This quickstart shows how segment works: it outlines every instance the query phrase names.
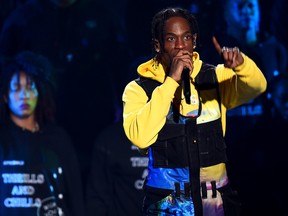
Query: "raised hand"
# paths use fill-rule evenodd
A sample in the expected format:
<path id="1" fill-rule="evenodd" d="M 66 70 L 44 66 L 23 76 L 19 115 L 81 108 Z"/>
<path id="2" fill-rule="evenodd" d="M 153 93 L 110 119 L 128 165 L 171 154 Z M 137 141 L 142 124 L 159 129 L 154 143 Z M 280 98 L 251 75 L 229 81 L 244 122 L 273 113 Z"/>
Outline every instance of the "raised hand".
<path id="1" fill-rule="evenodd" d="M 224 65 L 225 67 L 234 69 L 238 66 L 242 64 L 244 61 L 244 59 L 240 52 L 238 47 L 235 47 L 231 48 L 223 46 L 222 49 L 215 37 L 213 35 L 212 40 L 212 41 L 217 51 L 222 58 L 224 62 Z"/>

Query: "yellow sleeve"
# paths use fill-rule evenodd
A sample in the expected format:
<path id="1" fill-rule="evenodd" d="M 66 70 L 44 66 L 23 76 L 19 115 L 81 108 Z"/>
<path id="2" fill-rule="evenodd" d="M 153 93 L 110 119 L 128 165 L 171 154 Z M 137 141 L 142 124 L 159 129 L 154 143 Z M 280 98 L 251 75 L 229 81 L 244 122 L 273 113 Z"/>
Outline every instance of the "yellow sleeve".
<path id="1" fill-rule="evenodd" d="M 166 121 L 166 117 L 169 111 L 171 103 L 174 97 L 174 94 L 179 84 L 171 78 L 167 77 L 163 83 L 159 86 L 155 88 L 152 94 L 150 101 L 148 102 L 148 98 L 145 91 L 134 81 L 130 82 L 125 88 L 122 96 L 123 104 L 123 125 L 125 133 L 128 138 L 132 143 L 140 148 L 145 148 L 149 146 L 155 142 L 158 136 L 159 131 L 161 130 L 164 125 Z"/>
<path id="2" fill-rule="evenodd" d="M 230 109 L 243 104 L 255 98 L 265 91 L 267 87 L 267 83 L 266 79 L 261 71 L 257 66 L 252 59 L 242 53 L 244 59 L 244 63 L 233 70 L 228 68 L 225 68 L 224 65 L 218 65 L 216 68 L 217 77 L 219 84 L 219 88 L 222 101 L 223 105 L 228 109 Z"/>

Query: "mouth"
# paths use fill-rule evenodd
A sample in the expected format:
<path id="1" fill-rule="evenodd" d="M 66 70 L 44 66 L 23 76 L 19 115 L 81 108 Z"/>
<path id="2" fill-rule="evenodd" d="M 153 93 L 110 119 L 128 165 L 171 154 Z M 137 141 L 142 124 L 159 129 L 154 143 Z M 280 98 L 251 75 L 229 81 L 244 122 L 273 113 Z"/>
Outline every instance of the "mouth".
<path id="1" fill-rule="evenodd" d="M 20 105 L 20 108 L 23 110 L 29 109 L 30 107 L 30 105 L 28 104 L 24 104 Z"/>

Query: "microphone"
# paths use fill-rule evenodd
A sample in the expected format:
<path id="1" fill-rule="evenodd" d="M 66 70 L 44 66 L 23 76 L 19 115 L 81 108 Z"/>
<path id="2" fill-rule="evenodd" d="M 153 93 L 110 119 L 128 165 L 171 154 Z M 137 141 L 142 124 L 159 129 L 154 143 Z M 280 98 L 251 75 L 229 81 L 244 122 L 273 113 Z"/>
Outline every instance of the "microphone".
<path id="1" fill-rule="evenodd" d="M 186 67 L 184 67 L 184 68 L 181 75 L 183 90 L 185 98 L 186 103 L 188 104 L 192 103 L 190 101 L 191 92 L 190 85 L 190 70 Z"/>

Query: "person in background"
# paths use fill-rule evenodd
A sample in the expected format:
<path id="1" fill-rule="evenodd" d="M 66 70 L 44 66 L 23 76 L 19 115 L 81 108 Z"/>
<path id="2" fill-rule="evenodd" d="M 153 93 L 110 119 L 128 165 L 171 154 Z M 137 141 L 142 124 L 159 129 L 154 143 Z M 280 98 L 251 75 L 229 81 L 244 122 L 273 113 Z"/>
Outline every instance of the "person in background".
<path id="1" fill-rule="evenodd" d="M 288 53 L 281 41 L 280 43 L 274 35 L 268 32 L 267 28 L 261 22 L 261 6 L 258 0 L 223 0 L 224 21 L 225 21 L 227 27 L 216 33 L 216 35 L 220 43 L 224 42 L 228 45 L 235 45 L 252 58 L 262 71 L 266 77 L 268 84 L 272 78 L 282 72 L 286 71 Z M 260 116 L 263 111 L 261 96 L 259 100 L 251 101 L 245 105 L 238 108 L 228 114 L 232 116 L 244 115 L 249 116 Z M 221 22 L 219 26 L 223 26 Z M 266 97 L 264 93 L 262 97 Z M 218 62 L 220 61 L 218 56 Z"/>
<path id="2" fill-rule="evenodd" d="M 283 175 L 287 167 L 287 163 L 285 159 L 287 155 L 288 107 L 288 78 L 287 74 L 283 73 L 271 80 L 268 86 L 267 91 L 268 98 L 265 104 L 264 114 L 259 120 L 248 134 L 243 134 L 239 141 L 239 145 L 235 149 L 239 155 L 245 155 L 245 164 L 242 163 L 237 165 L 238 174 L 241 178 L 239 186 L 239 194 L 243 199 L 243 216 L 266 215 L 268 211 L 270 215 L 279 215 L 284 216 L 288 214 L 288 209 L 287 204 L 288 200 L 287 196 L 288 190 L 282 183 Z M 265 208 L 262 204 L 266 203 Z"/>
<path id="3" fill-rule="evenodd" d="M 30 216 L 42 216 L 46 215 L 61 216 L 75 216 L 84 215 L 84 202 L 80 169 L 76 155 L 70 137 L 63 128 L 57 126 L 54 116 L 55 112 L 53 74 L 53 67 L 48 58 L 30 51 L 23 51 L 10 58 L 2 59 L 0 83 L 0 167 L 1 177 L 0 186 L 1 190 L 0 197 L 0 215 L 19 216 L 17 215 Z"/>
<path id="4" fill-rule="evenodd" d="M 226 111 L 242 104 L 258 96 L 266 90 L 267 82 L 262 72 L 253 61 L 236 47 L 221 47 L 215 38 L 211 38 L 218 54 L 222 56 L 224 63 L 214 66 L 202 61 L 199 54 L 194 51 L 197 45 L 198 29 L 197 21 L 190 11 L 180 8 L 165 8 L 156 13 L 152 20 L 152 40 L 155 57 L 139 65 L 137 71 L 140 78 L 127 83 L 123 93 L 123 125 L 126 136 L 144 154 L 149 154 L 148 173 L 144 186 L 145 195 L 143 209 L 143 215 L 200 215 L 235 216 L 240 214 L 241 204 L 236 193 L 231 186 L 226 168 L 227 157 L 224 137 L 226 128 Z"/>
<path id="5" fill-rule="evenodd" d="M 270 101 L 270 103 L 268 103 L 267 112 L 270 112 L 270 115 L 267 115 L 268 117 L 271 116 L 273 120 L 277 120 L 275 121 L 279 123 L 282 122 L 288 122 L 288 90 L 287 92 L 288 84 L 288 75 L 283 73 L 278 76 L 274 77 L 271 81 L 268 87 L 268 101 Z"/>
<path id="6" fill-rule="evenodd" d="M 263 14 L 261 17 L 262 8 L 258 0 L 220 0 L 220 8 L 223 12 L 223 17 L 219 16 L 217 17 L 218 23 L 214 29 L 214 34 L 217 38 L 220 44 L 224 43 L 228 46 L 236 46 L 254 60 L 265 76 L 268 83 L 275 76 L 282 72 L 286 71 L 288 53 L 284 45 L 278 41 L 276 37 L 268 31 L 268 27 L 264 25 L 266 23 L 261 21 L 265 18 Z M 227 133 L 227 138 L 239 137 L 238 135 L 233 133 L 233 132 L 251 129 L 256 121 L 263 113 L 263 101 L 266 96 L 264 93 L 262 96 L 248 102 L 239 107 L 228 112 L 228 120 L 234 129 Z M 201 53 L 204 60 L 217 64 L 221 62 L 221 59 L 217 53 L 218 52 L 210 52 L 211 47 L 207 46 Z"/>
<path id="7" fill-rule="evenodd" d="M 87 216 L 125 216 L 129 215 L 138 216 L 142 216 L 142 206 L 144 194 L 143 189 L 143 184 L 144 180 L 147 175 L 148 158 L 140 154 L 138 150 L 127 138 L 124 133 L 122 119 L 114 124 L 104 129 L 97 137 L 94 144 L 94 149 L 92 155 L 91 170 L 88 178 L 86 194 Z"/>
<path id="8" fill-rule="evenodd" d="M 31 50 L 40 54 L 47 56 L 55 68 L 55 73 L 57 84 L 56 95 L 57 109 L 56 118 L 59 125 L 64 127 L 71 136 L 79 157 L 82 174 L 85 181 L 89 169 L 93 142 L 97 133 L 105 127 L 113 123 L 115 119 L 115 107 L 122 105 L 115 104 L 115 92 L 119 92 L 118 86 L 122 83 L 119 62 L 121 62 L 121 70 L 125 71 L 124 49 L 120 50 L 120 46 L 127 50 L 127 46 L 123 45 L 122 40 L 125 41 L 125 34 L 122 28 L 122 8 L 121 1 L 69 0 L 27 0 L 17 8 L 6 18 L 1 30 L 0 39 L 0 55 L 11 56 L 22 50 Z M 116 5 L 115 9 L 110 5 Z"/>
<path id="9" fill-rule="evenodd" d="M 273 34 L 269 33 L 267 23 L 264 22 L 265 15 L 260 12 L 265 12 L 257 0 L 219 0 L 218 4 L 219 10 L 223 11 L 223 16 L 215 16 L 215 28 L 211 31 L 216 36 L 220 44 L 224 43 L 228 46 L 236 46 L 254 60 L 265 76 L 268 83 L 275 76 L 282 72 L 286 71 L 288 53 L 284 45 L 280 42 L 277 39 Z M 231 125 L 231 130 L 227 132 L 227 139 L 235 139 L 236 141 L 238 136 L 237 131 L 247 131 L 251 129 L 256 121 L 263 115 L 263 101 L 267 95 L 263 94 L 262 96 L 248 102 L 228 112 L 227 111 L 228 120 L 228 124 Z M 217 52 L 211 52 L 211 46 L 206 43 L 200 52 L 203 59 L 216 65 L 222 61 Z"/>
<path id="10" fill-rule="evenodd" d="M 275 76 L 276 76 L 281 72 L 285 71 L 287 63 L 287 52 L 284 45 L 280 42 L 279 42 L 275 36 L 268 32 L 268 26 L 264 26 L 264 23 L 260 23 L 262 19 L 261 14 L 261 6 L 258 0 L 220 0 L 222 3 L 223 17 L 218 18 L 218 24 L 213 31 L 220 44 L 225 42 L 229 46 L 237 46 L 248 55 L 252 57 L 264 74 L 268 82 Z M 222 61 L 217 54 L 217 52 L 211 53 L 208 48 L 206 52 L 202 54 L 208 61 L 212 61 L 214 63 L 218 63 Z"/>
<path id="11" fill-rule="evenodd" d="M 286 47 L 287 53 L 288 51 L 288 39 L 287 41 L 288 35 L 288 29 L 282 26 L 285 26 L 288 19 L 288 13 L 287 15 L 288 6 L 288 2 L 285 0 L 271 0 L 267 3 L 269 6 L 270 11 L 271 9 L 271 13 L 269 17 L 270 18 L 269 22 L 270 30 L 275 37 Z M 288 60 L 287 59 L 287 63 L 288 64 Z M 287 68 L 288 66 L 288 65 L 287 65 L 286 66 Z"/>
<path id="12" fill-rule="evenodd" d="M 140 154 L 137 148 L 129 141 L 125 135 L 123 127 L 123 108 L 120 107 L 119 112 L 119 116 L 116 122 L 103 129 L 96 138 L 94 143 L 92 155 L 91 166 L 87 181 L 86 194 L 86 216 L 125 216 L 129 215 L 138 216 L 142 216 L 142 206 L 144 194 L 143 189 L 144 180 L 147 175 L 148 157 Z M 137 77 L 135 73 L 136 66 L 132 65 L 128 73 L 125 73 L 127 82 Z M 122 103 L 121 96 L 122 96 L 123 88 L 122 91 L 118 93 L 118 104 Z"/>
<path id="13" fill-rule="evenodd" d="M 273 34 L 269 33 L 267 23 L 270 23 L 265 21 L 265 16 L 264 12 L 266 12 L 258 0 L 220 0 L 219 5 L 219 10 L 223 11 L 223 16 L 219 15 L 213 32 L 220 44 L 224 43 L 228 46 L 237 46 L 240 50 L 253 59 L 264 75 L 269 85 L 270 80 L 281 73 L 286 72 L 287 58 L 288 57 L 287 52 L 284 46 Z M 227 112 L 227 123 L 228 127 L 225 138 L 227 143 L 234 146 L 228 150 L 231 157 L 229 169 L 231 168 L 230 176 L 237 188 L 241 183 L 238 173 L 234 171 L 233 167 L 238 167 L 239 162 L 238 159 L 239 155 L 237 150 L 238 142 L 242 136 L 252 130 L 256 123 L 264 114 L 264 106 L 266 95 L 264 92 L 261 96 L 246 102 L 240 106 Z M 211 46 L 207 46 L 207 48 L 200 52 L 203 60 L 214 63 L 220 63 L 221 59 L 217 52 L 211 52 Z"/>

